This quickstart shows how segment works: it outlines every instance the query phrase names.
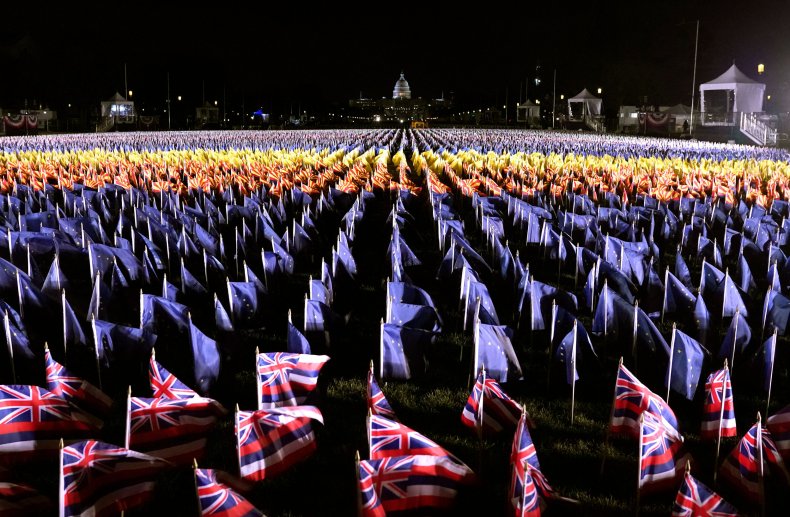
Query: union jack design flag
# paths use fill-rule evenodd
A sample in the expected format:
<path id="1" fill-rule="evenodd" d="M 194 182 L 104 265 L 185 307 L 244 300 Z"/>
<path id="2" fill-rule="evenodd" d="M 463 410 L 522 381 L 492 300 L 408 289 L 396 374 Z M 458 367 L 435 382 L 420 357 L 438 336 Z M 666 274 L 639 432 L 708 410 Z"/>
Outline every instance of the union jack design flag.
<path id="1" fill-rule="evenodd" d="M 734 410 L 732 388 L 728 369 L 724 368 L 710 374 L 705 385 L 706 397 L 701 428 L 701 436 L 705 439 L 717 439 L 720 433 L 720 437 L 729 437 L 736 436 L 737 431 Z"/>
<path id="2" fill-rule="evenodd" d="M 238 411 L 236 417 L 236 433 L 241 477 L 257 481 L 270 478 L 286 470 L 293 465 L 309 457 L 316 448 L 315 438 L 313 430 L 313 420 L 323 424 L 323 417 L 318 408 L 311 406 L 299 406 L 295 407 L 265 409 L 252 412 Z"/>
<path id="3" fill-rule="evenodd" d="M 153 398 L 180 399 L 189 399 L 200 396 L 197 393 L 187 386 L 155 360 L 153 355 L 150 360 L 149 369 L 149 377 L 151 388 L 153 392 Z"/>
<path id="4" fill-rule="evenodd" d="M 370 415 L 368 419 L 368 435 L 371 460 L 397 456 L 414 455 L 451 456 L 449 452 L 420 433 L 404 425 L 378 415 Z"/>
<path id="5" fill-rule="evenodd" d="M 257 366 L 259 389 L 259 409 L 271 408 L 285 406 L 296 406 L 305 402 L 309 394 L 315 389 L 320 371 L 324 364 L 329 360 L 328 356 L 322 355 L 300 354 L 279 352 L 275 353 L 262 353 L 257 355 Z"/>
<path id="6" fill-rule="evenodd" d="M 129 397 L 129 411 L 127 424 L 128 446 L 179 465 L 191 464 L 193 459 L 202 457 L 206 442 L 206 436 L 217 422 L 216 401 L 201 397 L 190 399 L 143 398 Z"/>
<path id="7" fill-rule="evenodd" d="M 388 512 L 396 512 L 426 508 L 446 508 L 452 505 L 457 494 L 458 485 L 470 482 L 475 475 L 464 465 L 460 465 L 448 457 L 442 457 L 421 455 L 403 456 L 359 461 L 359 488 L 361 496 L 361 514 L 365 517 L 382 517 Z"/>
<path id="8" fill-rule="evenodd" d="M 683 483 L 678 492 L 673 506 L 672 517 L 696 517 L 700 516 L 713 517 L 738 517 L 738 511 L 721 497 L 706 486 L 694 478 L 691 474 L 687 472 Z"/>
<path id="9" fill-rule="evenodd" d="M 759 478 L 758 473 L 760 468 L 759 461 L 762 433 L 759 419 L 743 437 L 724 462 L 720 468 L 722 477 L 749 499 L 753 501 L 759 501 Z"/>
<path id="10" fill-rule="evenodd" d="M 0 385 L 0 452 L 31 452 L 58 448 L 60 439 L 71 441 L 83 439 L 95 432 L 96 428 L 87 423 L 64 399 L 49 391 L 37 386 L 23 385 Z"/>
<path id="11" fill-rule="evenodd" d="M 50 352 L 47 348 L 45 352 L 46 378 L 48 389 L 53 393 L 78 406 L 94 414 L 101 415 L 108 414 L 113 404 L 112 399 L 88 381 L 75 376 L 62 365 L 52 359 Z"/>
<path id="12" fill-rule="evenodd" d="M 89 515 L 116 515 L 123 511 L 143 504 L 152 498 L 154 487 L 154 479 L 157 473 L 172 466 L 166 461 L 120 447 L 92 440 L 88 440 L 63 448 L 61 454 L 60 493 L 61 515 L 65 517 Z"/>
<path id="13" fill-rule="evenodd" d="M 669 433 L 660 418 L 647 411 L 641 415 L 640 450 L 640 469 L 639 490 L 660 490 L 667 487 L 674 486 L 682 472 L 687 459 L 686 454 L 679 458 L 682 448 L 683 440 Z"/>
<path id="14" fill-rule="evenodd" d="M 212 469 L 204 469 L 196 468 L 194 471 L 198 497 L 202 516 L 233 517 L 249 517 L 262 516 L 263 514 L 259 511 L 248 501 L 229 487 L 217 480 L 217 472 Z"/>
<path id="15" fill-rule="evenodd" d="M 534 469 L 539 471 L 540 466 L 534 445 L 531 438 L 528 427 L 527 415 L 523 413 L 518 423 L 512 446 L 510 459 L 512 467 L 511 480 L 509 495 L 510 500 L 516 515 L 540 515 L 535 484 L 529 470 Z"/>
<path id="16" fill-rule="evenodd" d="M 51 500 L 34 489 L 26 485 L 7 482 L 0 482 L 0 515 L 5 516 L 28 516 L 45 515 L 51 513 L 54 508 Z"/>
<path id="17" fill-rule="evenodd" d="M 790 405 L 784 408 L 777 413 L 768 418 L 767 422 L 767 427 L 773 438 L 778 451 L 782 456 L 784 460 L 790 460 Z"/>
<path id="18" fill-rule="evenodd" d="M 396 415 L 376 381 L 372 364 L 368 373 L 367 392 L 367 396 L 368 408 L 372 414 L 379 415 L 394 421 L 397 421 Z"/>
<path id="19" fill-rule="evenodd" d="M 672 410 L 661 397 L 655 394 L 640 382 L 626 367 L 620 364 L 615 389 L 615 398 L 610 427 L 610 432 L 617 434 L 623 433 L 638 438 L 640 430 L 639 418 L 641 414 L 648 412 L 659 418 L 669 435 L 673 436 L 676 440 L 680 439 L 677 420 Z"/>
<path id="20" fill-rule="evenodd" d="M 465 406 L 461 416 L 462 424 L 489 434 L 496 434 L 508 428 L 513 429 L 518 423 L 524 409 L 503 391 L 496 379 L 486 378 L 485 371 L 481 369 L 480 373 Z"/>

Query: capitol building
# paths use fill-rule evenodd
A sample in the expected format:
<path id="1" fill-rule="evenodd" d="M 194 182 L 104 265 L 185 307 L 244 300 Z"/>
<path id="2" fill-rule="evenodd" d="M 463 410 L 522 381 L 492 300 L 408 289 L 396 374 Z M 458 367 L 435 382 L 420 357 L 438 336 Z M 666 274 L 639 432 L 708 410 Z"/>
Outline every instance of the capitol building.
<path id="1" fill-rule="evenodd" d="M 359 97 L 361 98 L 349 100 L 349 107 L 355 110 L 361 115 L 375 122 L 392 122 L 403 123 L 417 121 L 427 122 L 445 116 L 452 105 L 452 99 L 445 98 L 443 92 L 440 98 L 433 99 L 413 98 L 410 86 L 402 71 L 400 76 L 395 83 L 391 98 L 384 97 L 380 99 Z"/>

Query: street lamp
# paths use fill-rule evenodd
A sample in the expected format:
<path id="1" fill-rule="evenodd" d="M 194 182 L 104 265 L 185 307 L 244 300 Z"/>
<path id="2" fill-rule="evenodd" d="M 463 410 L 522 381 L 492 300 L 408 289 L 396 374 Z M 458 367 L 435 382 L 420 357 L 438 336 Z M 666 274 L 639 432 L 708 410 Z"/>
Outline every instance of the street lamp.
<path id="1" fill-rule="evenodd" d="M 132 90 L 128 90 L 128 96 L 130 99 L 133 95 L 133 91 Z"/>
<path id="2" fill-rule="evenodd" d="M 177 95 L 177 100 L 180 101 L 182 101 L 182 97 L 180 94 L 178 97 Z"/>
<path id="3" fill-rule="evenodd" d="M 759 63 L 757 68 L 758 74 L 761 75 L 764 73 L 765 67 L 763 63 Z"/>
<path id="4" fill-rule="evenodd" d="M 603 88 L 599 87 L 597 89 L 597 94 L 600 94 L 598 95 L 602 94 L 602 89 Z"/>

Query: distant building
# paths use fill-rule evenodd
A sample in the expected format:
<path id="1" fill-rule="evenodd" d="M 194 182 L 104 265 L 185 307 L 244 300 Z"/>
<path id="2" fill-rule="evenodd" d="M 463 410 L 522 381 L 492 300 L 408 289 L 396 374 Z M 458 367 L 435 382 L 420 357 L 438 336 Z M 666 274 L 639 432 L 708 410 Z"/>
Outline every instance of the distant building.
<path id="1" fill-rule="evenodd" d="M 205 102 L 203 106 L 196 108 L 196 114 L 195 123 L 196 127 L 213 126 L 217 126 L 219 123 L 219 108 L 215 105 Z"/>
<path id="2" fill-rule="evenodd" d="M 392 98 L 373 99 L 360 97 L 349 101 L 349 107 L 358 112 L 353 117 L 376 122 L 389 122 L 404 123 L 414 121 L 428 121 L 447 116 L 449 110 L 452 106 L 452 99 L 446 99 L 443 94 L 440 98 L 432 99 L 412 98 L 411 87 L 402 72 L 393 89 Z"/>
<path id="3" fill-rule="evenodd" d="M 108 131 L 123 125 L 130 126 L 136 124 L 136 116 L 134 102 L 127 99 L 117 92 L 115 95 L 106 101 L 101 101 L 100 114 L 100 120 L 97 125 L 97 132 Z"/>

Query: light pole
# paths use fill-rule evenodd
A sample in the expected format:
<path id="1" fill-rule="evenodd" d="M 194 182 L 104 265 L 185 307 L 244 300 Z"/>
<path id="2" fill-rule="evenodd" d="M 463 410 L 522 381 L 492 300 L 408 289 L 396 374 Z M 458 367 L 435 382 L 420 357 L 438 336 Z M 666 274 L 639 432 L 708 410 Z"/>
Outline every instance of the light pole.
<path id="1" fill-rule="evenodd" d="M 695 47 L 694 58 L 693 77 L 692 84 L 692 90 L 691 109 L 689 131 L 689 137 L 691 137 L 693 133 L 694 123 L 694 104 L 696 89 L 696 79 L 697 57 L 698 46 L 699 26 L 699 20 L 697 20 L 696 23 Z"/>

